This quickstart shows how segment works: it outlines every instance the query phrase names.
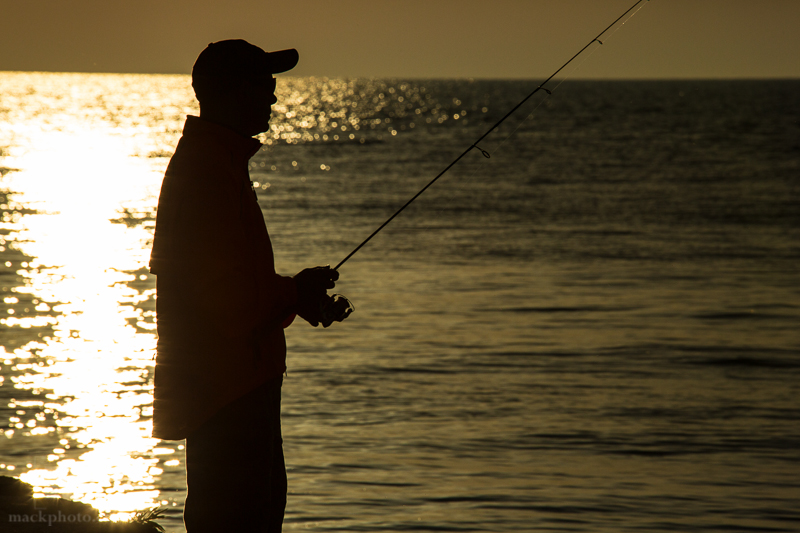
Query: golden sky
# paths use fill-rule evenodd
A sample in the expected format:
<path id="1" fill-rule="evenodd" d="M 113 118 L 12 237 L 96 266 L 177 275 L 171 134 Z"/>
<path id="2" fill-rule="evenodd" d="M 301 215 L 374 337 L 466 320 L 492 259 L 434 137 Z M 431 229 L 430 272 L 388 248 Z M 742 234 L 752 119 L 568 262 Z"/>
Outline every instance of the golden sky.
<path id="1" fill-rule="evenodd" d="M 244 38 L 266 49 L 298 48 L 302 58 L 294 75 L 354 76 L 536 78 L 549 75 L 636 0 L 295 0 L 278 2 L 269 0 L 136 0 L 39 0 L 3 2 L 0 38 L 0 70 L 28 70 L 102 72 L 188 73 L 197 55 L 208 42 L 229 38 Z M 586 62 L 575 76 L 590 78 L 661 78 L 800 77 L 800 0 L 650 0 L 622 29 L 609 38 L 601 51 Z"/>

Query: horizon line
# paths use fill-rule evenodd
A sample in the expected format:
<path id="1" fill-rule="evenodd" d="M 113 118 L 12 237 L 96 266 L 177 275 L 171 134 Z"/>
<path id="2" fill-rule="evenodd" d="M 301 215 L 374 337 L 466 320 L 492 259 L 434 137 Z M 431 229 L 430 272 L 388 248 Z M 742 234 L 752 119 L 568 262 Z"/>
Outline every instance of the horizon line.
<path id="1" fill-rule="evenodd" d="M 800 80 L 800 74 L 793 76 L 774 75 L 758 76 L 698 76 L 694 75 L 674 76 L 623 76 L 619 77 L 607 76 L 565 78 L 571 81 L 743 81 L 754 80 L 787 81 Z M 502 77 L 494 76 L 412 76 L 396 75 L 381 76 L 369 75 L 323 75 L 319 74 L 299 75 L 280 74 L 278 78 L 315 78 L 338 79 L 395 79 L 418 80 L 435 80 L 528 81 L 547 78 L 547 75 L 537 76 Z M 21 73 L 34 74 L 71 74 L 104 75 L 185 76 L 191 78 L 191 73 L 147 72 L 89 71 L 28 70 L 0 70 L 0 74 L 17 74 Z"/>

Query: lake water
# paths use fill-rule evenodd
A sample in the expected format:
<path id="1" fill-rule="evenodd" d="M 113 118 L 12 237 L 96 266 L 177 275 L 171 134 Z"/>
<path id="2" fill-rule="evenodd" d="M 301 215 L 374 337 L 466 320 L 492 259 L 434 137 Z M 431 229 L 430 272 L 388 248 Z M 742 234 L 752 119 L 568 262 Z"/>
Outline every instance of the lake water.
<path id="1" fill-rule="evenodd" d="M 800 81 L 567 81 L 550 96 L 540 92 L 487 139 L 468 155 L 343 266 L 337 289 L 357 306 L 349 320 L 323 331 L 297 322 L 288 330 L 288 371 L 283 390 L 283 426 L 290 490 L 285 531 L 800 531 Z M 167 531 L 180 531 L 185 492 L 183 443 L 151 439 L 153 357 L 155 348 L 155 281 L 146 269 L 160 181 L 187 114 L 197 114 L 188 76 L 0 73 L 0 429 L 0 470 L 34 484 L 39 494 L 68 496 L 92 504 L 117 519 L 139 509 L 164 505 Z M 309 265 L 336 264 L 533 88 L 538 81 L 339 79 L 281 77 L 272 126 L 250 168 L 272 237 L 279 273 L 292 274 Z"/>

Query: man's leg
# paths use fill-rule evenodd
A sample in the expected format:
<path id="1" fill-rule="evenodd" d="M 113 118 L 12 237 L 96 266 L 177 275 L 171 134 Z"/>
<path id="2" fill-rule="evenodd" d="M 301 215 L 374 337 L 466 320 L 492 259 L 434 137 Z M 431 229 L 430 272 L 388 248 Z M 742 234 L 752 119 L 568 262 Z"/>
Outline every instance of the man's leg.
<path id="1" fill-rule="evenodd" d="M 268 410 L 267 418 L 272 429 L 265 437 L 266 452 L 269 463 L 269 468 L 266 479 L 268 480 L 266 507 L 265 511 L 267 528 L 263 531 L 270 533 L 281 533 L 287 499 L 287 480 L 283 450 L 280 420 L 280 408 L 282 376 L 277 382 L 268 388 L 266 401 Z"/>
<path id="2" fill-rule="evenodd" d="M 188 493 L 183 517 L 188 533 L 217 533 L 225 531 L 271 533 L 280 532 L 286 503 L 286 479 L 280 430 L 280 399 L 281 377 L 262 386 L 228 405 L 186 439 L 186 462 Z"/>

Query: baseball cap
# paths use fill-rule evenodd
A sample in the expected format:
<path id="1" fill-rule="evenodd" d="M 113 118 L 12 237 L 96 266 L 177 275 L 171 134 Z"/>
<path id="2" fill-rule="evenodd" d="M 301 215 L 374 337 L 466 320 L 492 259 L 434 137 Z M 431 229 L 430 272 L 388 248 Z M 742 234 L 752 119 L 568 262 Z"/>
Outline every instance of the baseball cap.
<path id="1" fill-rule="evenodd" d="M 193 67 L 192 74 L 193 83 L 207 81 L 212 83 L 216 80 L 238 80 L 264 76 L 289 71 L 297 65 L 299 58 L 298 50 L 292 49 L 268 52 L 242 39 L 233 39 L 210 43 L 199 55 Z"/>

